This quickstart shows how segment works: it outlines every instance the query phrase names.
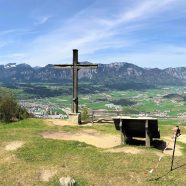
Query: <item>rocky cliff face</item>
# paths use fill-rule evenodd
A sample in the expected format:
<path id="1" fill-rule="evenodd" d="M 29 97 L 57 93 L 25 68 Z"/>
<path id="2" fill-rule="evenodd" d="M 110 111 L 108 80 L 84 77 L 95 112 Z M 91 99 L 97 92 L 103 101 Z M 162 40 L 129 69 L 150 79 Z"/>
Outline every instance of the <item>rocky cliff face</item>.
<path id="1" fill-rule="evenodd" d="M 164 70 L 165 73 L 170 75 L 171 76 L 181 80 L 186 81 L 186 67 L 179 67 L 177 68 L 168 68 Z"/>
<path id="2" fill-rule="evenodd" d="M 123 62 L 115 62 L 117 63 L 105 64 L 98 64 L 98 69 L 81 69 L 79 72 L 79 77 L 80 81 L 89 81 L 99 83 L 105 83 L 110 84 L 115 83 L 130 82 L 143 83 L 151 85 L 165 85 L 186 84 L 186 68 L 184 67 L 163 69 L 163 70 L 157 68 L 151 69 L 142 68 L 132 64 Z M 24 82 L 56 82 L 71 81 L 72 74 L 70 69 L 57 69 L 52 66 L 54 65 L 49 65 L 42 67 L 33 68 L 27 64 L 21 64 L 17 65 L 13 64 L 7 65 L 0 65 L 0 82 L 6 83 L 10 83 L 15 82 L 15 83 Z"/>

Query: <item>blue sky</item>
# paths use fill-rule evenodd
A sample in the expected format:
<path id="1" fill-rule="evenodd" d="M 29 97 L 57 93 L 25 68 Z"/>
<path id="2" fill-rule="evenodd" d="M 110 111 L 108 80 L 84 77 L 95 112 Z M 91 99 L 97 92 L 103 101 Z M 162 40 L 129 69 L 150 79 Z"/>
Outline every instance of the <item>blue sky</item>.
<path id="1" fill-rule="evenodd" d="M 75 48 L 79 49 L 79 61 L 88 61 L 96 63 L 127 62 L 135 64 L 144 67 L 157 67 L 162 68 L 171 67 L 186 66 L 186 0 L 0 0 L 0 64 L 13 63 L 11 62 L 22 63 L 27 63 L 33 66 L 43 66 L 47 64 L 72 63 L 72 49 Z"/>

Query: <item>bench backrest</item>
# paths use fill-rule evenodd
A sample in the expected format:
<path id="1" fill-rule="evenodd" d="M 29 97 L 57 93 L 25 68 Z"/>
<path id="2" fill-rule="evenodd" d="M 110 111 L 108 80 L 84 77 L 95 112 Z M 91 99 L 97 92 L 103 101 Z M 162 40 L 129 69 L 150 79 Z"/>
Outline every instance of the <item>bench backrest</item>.
<path id="1" fill-rule="evenodd" d="M 92 115 L 95 116 L 112 116 L 110 117 L 115 116 L 117 116 L 122 112 L 118 111 L 114 111 L 100 110 L 92 110 Z"/>

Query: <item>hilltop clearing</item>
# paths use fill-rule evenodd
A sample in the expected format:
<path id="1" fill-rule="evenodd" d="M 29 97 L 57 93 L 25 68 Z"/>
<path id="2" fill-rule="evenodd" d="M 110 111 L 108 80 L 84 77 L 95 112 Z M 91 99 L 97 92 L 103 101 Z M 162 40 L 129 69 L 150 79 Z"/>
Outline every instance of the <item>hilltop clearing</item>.
<path id="1" fill-rule="evenodd" d="M 178 153 L 180 149 L 181 154 L 175 157 L 174 170 L 170 172 L 171 155 L 164 155 L 158 168 L 151 174 L 145 174 L 154 167 L 161 155 L 161 148 L 147 148 L 142 145 L 120 145 L 120 134 L 117 132 L 112 124 L 100 124 L 80 126 L 69 125 L 63 120 L 52 120 L 29 119 L 9 124 L 0 124 L 0 185 L 29 185 L 27 186 L 36 185 L 42 186 L 51 185 L 59 185 L 59 177 L 71 175 L 77 181 L 78 185 L 114 185 L 118 186 L 129 185 L 176 185 L 179 179 L 179 185 L 185 185 L 186 179 L 183 175 L 185 174 L 186 146 L 184 139 L 186 132 L 185 128 L 181 127 L 182 138 L 178 139 L 178 145 L 176 151 Z M 160 121 L 161 140 L 169 139 L 172 135 L 172 130 L 173 126 L 169 125 L 172 121 Z M 169 151 L 172 152 L 170 147 Z"/>

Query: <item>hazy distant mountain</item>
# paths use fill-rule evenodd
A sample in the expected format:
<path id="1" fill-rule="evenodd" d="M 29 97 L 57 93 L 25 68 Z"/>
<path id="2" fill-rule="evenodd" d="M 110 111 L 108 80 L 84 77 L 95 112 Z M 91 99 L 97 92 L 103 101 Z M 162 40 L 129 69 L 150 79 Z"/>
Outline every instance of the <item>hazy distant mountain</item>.
<path id="1" fill-rule="evenodd" d="M 114 62 L 116 63 L 104 64 L 98 64 L 98 69 L 81 69 L 79 72 L 79 77 L 80 81 L 84 81 L 93 82 L 97 84 L 101 84 L 107 86 L 111 88 L 117 88 L 130 85 L 131 86 L 139 84 L 148 85 L 146 86 L 153 85 L 175 85 L 186 84 L 186 67 L 172 68 L 161 69 L 155 68 L 150 69 L 144 68 L 139 67 L 133 64 L 122 62 Z M 70 82 L 72 77 L 70 69 L 58 69 L 53 67 L 53 65 L 48 65 L 44 67 L 32 67 L 27 64 L 21 64 L 17 65 L 13 63 L 6 65 L 0 65 L 0 82 L 5 83 L 19 83 L 42 82 L 55 82 L 57 83 Z"/>

